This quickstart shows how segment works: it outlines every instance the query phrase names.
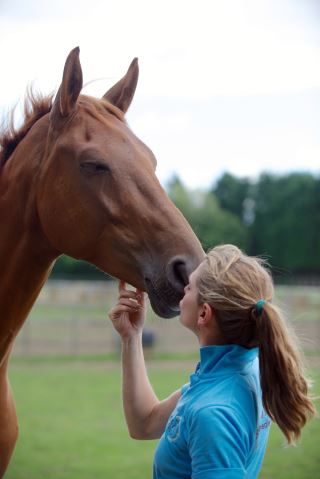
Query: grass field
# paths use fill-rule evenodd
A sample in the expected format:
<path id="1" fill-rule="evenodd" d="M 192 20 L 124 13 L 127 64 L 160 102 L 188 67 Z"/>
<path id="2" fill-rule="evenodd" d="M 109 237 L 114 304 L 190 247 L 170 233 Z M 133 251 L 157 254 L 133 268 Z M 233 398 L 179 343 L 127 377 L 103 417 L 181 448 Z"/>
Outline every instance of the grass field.
<path id="1" fill-rule="evenodd" d="M 105 331 L 109 325 L 104 322 L 108 310 L 115 302 L 117 291 L 116 285 L 108 285 L 108 289 L 102 291 L 100 299 L 91 300 L 87 294 L 78 302 L 49 300 L 36 302 L 21 338 L 20 357 L 16 356 L 11 362 L 10 377 L 14 390 L 20 425 L 20 437 L 5 479 L 146 479 L 152 477 L 152 460 L 157 441 L 136 441 L 128 437 L 122 410 L 120 365 L 112 342 L 112 348 L 107 348 L 108 338 Z M 296 448 L 284 448 L 284 440 L 276 426 L 272 427 L 268 448 L 260 479 L 320 479 L 320 420 L 314 420 L 304 431 L 301 443 Z M 320 343 L 319 339 L 320 299 L 319 288 L 278 286 L 276 291 L 278 300 L 292 321 L 300 327 L 301 336 L 309 339 L 306 352 L 315 382 L 315 394 L 320 395 Z M 186 382 L 197 360 L 197 352 L 186 347 L 177 354 L 177 341 L 183 342 L 179 324 L 176 332 L 172 323 L 166 323 L 164 340 L 174 339 L 172 351 L 166 348 L 151 353 L 148 367 L 152 383 L 159 397 L 163 398 Z M 92 346 L 89 356 L 80 353 L 83 341 L 93 341 L 96 335 L 102 343 L 102 354 Z M 148 320 L 153 327 L 159 323 L 150 309 Z M 39 344 L 44 346 L 38 356 L 35 352 Z M 63 287 L 63 299 L 68 297 L 67 288 Z M 59 347 L 50 350 L 54 341 Z M 77 354 L 73 357 L 69 356 L 74 349 Z M 86 321 L 92 326 L 87 330 Z M 159 328 L 157 339 L 161 339 Z"/>
<path id="2" fill-rule="evenodd" d="M 120 365 L 111 361 L 37 361 L 27 362 L 16 359 L 11 363 L 10 376 L 15 395 L 20 423 L 20 437 L 10 466 L 4 479 L 146 479 L 151 477 L 152 459 L 156 441 L 135 441 L 128 437 L 123 417 L 120 390 L 121 384 Z M 264 479 L 316 479 L 320 477 L 320 457 L 319 453 L 320 433 L 320 420 L 314 420 L 305 430 L 300 445 L 295 448 L 283 448 L 283 439 L 276 427 L 272 427 L 268 450 L 260 477 Z M 190 371 L 190 362 L 150 361 L 148 368 L 151 380 L 158 395 L 161 399 L 187 381 Z M 320 395 L 320 373 L 314 369 L 312 374 L 316 385 L 315 393 Z"/>

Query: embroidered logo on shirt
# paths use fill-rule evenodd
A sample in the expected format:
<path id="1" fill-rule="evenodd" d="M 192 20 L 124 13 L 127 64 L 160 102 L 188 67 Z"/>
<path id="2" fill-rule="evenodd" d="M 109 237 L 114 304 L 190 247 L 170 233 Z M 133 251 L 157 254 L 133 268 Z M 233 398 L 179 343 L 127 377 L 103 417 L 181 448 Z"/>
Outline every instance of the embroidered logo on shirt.
<path id="1" fill-rule="evenodd" d="M 170 442 L 173 442 L 177 440 L 179 436 L 182 417 L 177 415 L 170 418 L 167 427 L 167 437 Z"/>
<path id="2" fill-rule="evenodd" d="M 263 408 L 260 417 L 260 423 L 257 428 L 256 433 L 256 439 L 258 439 L 261 431 L 269 428 L 271 424 L 271 420 L 270 419 L 266 414 Z"/>

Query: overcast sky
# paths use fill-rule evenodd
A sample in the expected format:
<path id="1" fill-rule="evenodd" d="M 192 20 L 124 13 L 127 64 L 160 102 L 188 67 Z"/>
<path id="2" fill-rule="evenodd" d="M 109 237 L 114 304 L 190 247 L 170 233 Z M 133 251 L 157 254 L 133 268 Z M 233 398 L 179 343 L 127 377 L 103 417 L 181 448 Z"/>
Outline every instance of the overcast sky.
<path id="1" fill-rule="evenodd" d="M 85 82 L 96 81 L 85 87 L 84 92 L 99 97 L 125 73 L 133 57 L 139 56 L 140 77 L 136 95 L 127 116 L 131 128 L 154 152 L 158 159 L 158 176 L 164 185 L 175 172 L 190 187 L 208 187 L 225 171 L 242 176 L 257 176 L 261 171 L 286 172 L 299 169 L 320 174 L 320 2 L 316 0 L 126 0 L 0 0 L 0 40 L 1 62 L 0 89 L 0 117 L 4 117 L 10 107 L 23 97 L 27 85 L 33 81 L 39 90 L 46 94 L 59 86 L 66 56 L 73 47 L 79 46 Z"/>

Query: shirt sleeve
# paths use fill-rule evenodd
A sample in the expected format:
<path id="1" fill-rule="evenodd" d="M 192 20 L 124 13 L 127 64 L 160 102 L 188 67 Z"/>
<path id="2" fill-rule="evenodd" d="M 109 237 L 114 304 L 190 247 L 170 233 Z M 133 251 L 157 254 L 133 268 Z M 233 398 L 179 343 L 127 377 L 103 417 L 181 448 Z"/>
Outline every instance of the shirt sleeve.
<path id="1" fill-rule="evenodd" d="M 228 407 L 222 406 L 212 406 L 206 407 L 195 413 L 190 422 L 189 433 L 189 451 L 191 459 L 192 475 L 192 479 L 243 479 L 245 476 L 245 467 L 247 454 L 245 432 L 234 410 Z"/>

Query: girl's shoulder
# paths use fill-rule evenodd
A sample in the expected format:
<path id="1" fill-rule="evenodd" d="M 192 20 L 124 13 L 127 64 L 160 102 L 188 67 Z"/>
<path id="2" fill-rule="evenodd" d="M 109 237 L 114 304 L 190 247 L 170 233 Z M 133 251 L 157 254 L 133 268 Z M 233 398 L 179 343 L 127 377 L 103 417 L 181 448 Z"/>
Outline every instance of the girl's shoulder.
<path id="1" fill-rule="evenodd" d="M 203 414 L 203 409 L 210 408 L 228 409 L 228 414 L 232 412 L 233 415 L 238 417 L 240 421 L 256 421 L 258 416 L 261 403 L 261 392 L 259 383 L 257 383 L 255 378 L 247 374 L 233 374 L 233 375 L 219 379 L 219 381 L 207 381 L 198 387 L 194 388 L 188 384 L 183 387 L 184 397 L 185 412 L 191 421 L 200 413 Z"/>

